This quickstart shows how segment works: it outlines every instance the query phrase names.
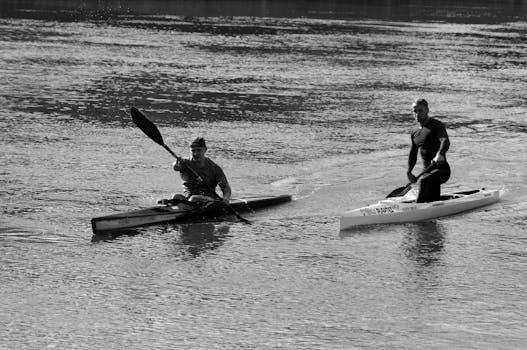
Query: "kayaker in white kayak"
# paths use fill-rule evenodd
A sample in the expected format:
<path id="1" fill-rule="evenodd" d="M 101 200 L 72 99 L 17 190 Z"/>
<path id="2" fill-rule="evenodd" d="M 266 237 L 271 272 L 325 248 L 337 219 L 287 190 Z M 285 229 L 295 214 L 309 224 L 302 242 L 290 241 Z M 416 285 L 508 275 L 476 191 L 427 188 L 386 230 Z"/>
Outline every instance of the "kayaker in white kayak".
<path id="1" fill-rule="evenodd" d="M 183 183 L 184 194 L 174 194 L 173 200 L 182 200 L 199 203 L 215 201 L 217 197 L 210 191 L 215 189 L 219 186 L 223 194 L 222 199 L 227 205 L 231 198 L 231 189 L 227 179 L 221 167 L 214 162 L 209 158 L 205 156 L 207 149 L 205 139 L 199 136 L 190 144 L 191 155 L 190 159 L 179 157 L 173 164 L 173 169 L 180 173 Z M 189 167 L 198 174 L 198 178 L 187 168 Z"/>
<path id="2" fill-rule="evenodd" d="M 446 182 L 450 177 L 451 172 L 450 167 L 446 159 L 446 153 L 449 149 L 450 143 L 446 129 L 442 122 L 434 118 L 429 117 L 429 110 L 427 101 L 424 99 L 418 99 L 412 104 L 414 118 L 420 127 L 411 133 L 411 148 L 408 157 L 408 164 L 407 177 L 411 183 L 417 183 L 419 190 L 416 201 L 418 203 L 435 201 L 440 199 L 440 185 Z M 424 169 L 432 165 L 430 169 L 417 178 L 412 172 L 417 160 L 417 155 L 419 151 L 423 162 Z"/>

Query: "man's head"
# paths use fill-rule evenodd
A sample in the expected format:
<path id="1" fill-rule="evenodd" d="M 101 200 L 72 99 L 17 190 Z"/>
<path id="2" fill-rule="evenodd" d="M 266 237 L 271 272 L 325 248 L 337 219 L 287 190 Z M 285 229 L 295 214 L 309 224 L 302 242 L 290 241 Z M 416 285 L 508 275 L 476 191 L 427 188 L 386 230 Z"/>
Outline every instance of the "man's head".
<path id="1" fill-rule="evenodd" d="M 417 99 L 412 105 L 413 113 L 415 120 L 422 125 L 424 124 L 428 121 L 429 117 L 428 115 L 429 111 L 428 104 L 426 100 L 424 99 Z"/>
<path id="2" fill-rule="evenodd" d="M 206 143 L 203 137 L 198 137 L 191 143 L 190 147 L 192 155 L 193 160 L 202 160 L 207 150 Z"/>

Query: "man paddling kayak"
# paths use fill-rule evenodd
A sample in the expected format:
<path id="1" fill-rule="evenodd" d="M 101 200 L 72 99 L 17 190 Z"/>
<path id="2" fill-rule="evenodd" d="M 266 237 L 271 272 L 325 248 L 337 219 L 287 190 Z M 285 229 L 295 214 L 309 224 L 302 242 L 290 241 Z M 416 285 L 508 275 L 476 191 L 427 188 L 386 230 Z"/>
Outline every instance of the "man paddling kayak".
<path id="1" fill-rule="evenodd" d="M 173 164 L 173 169 L 180 173 L 183 183 L 184 194 L 174 194 L 173 200 L 183 200 L 197 203 L 201 203 L 215 201 L 215 194 L 210 191 L 215 190 L 218 184 L 223 194 L 222 200 L 228 205 L 231 197 L 231 189 L 227 179 L 221 167 L 205 156 L 207 149 L 205 139 L 199 136 L 190 144 L 191 154 L 191 159 L 186 159 L 179 156 Z M 200 176 L 196 177 L 193 171 Z"/>
<path id="2" fill-rule="evenodd" d="M 418 183 L 419 191 L 416 201 L 418 203 L 435 201 L 440 199 L 440 185 L 446 182 L 450 177 L 451 171 L 448 163 L 446 159 L 446 153 L 449 149 L 450 143 L 446 129 L 442 122 L 434 118 L 429 117 L 429 110 L 427 101 L 424 99 L 418 99 L 412 104 L 414 118 L 420 127 L 411 133 L 411 148 L 408 157 L 408 165 L 407 176 L 411 183 Z M 427 169 L 419 178 L 413 175 L 412 171 L 416 163 L 418 151 L 423 161 L 424 168 Z"/>

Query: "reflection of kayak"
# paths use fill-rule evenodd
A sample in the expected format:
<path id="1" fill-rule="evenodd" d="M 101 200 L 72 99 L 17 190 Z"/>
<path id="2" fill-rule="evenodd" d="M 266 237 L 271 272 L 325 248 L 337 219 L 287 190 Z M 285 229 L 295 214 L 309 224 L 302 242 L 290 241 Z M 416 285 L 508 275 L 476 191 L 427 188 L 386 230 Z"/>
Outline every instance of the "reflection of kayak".
<path id="1" fill-rule="evenodd" d="M 340 217 L 340 229 L 343 230 L 362 225 L 394 223 L 421 221 L 454 214 L 491 204 L 497 202 L 500 196 L 500 190 L 492 190 L 478 189 L 469 191 L 455 192 L 442 195 L 441 200 L 427 203 L 415 203 L 415 198 L 411 199 L 408 196 L 388 198 L 368 206 L 344 212 Z"/>
<path id="2" fill-rule="evenodd" d="M 230 214 L 231 212 L 226 206 L 219 202 L 210 202 L 212 203 L 199 207 L 192 207 L 180 205 L 165 205 L 135 210 L 128 212 L 115 214 L 93 218 L 91 221 L 93 233 L 99 233 L 135 227 L 168 222 L 184 222 L 188 220 L 197 220 Z M 279 195 L 281 196 L 253 197 L 245 199 L 235 199 L 230 202 L 231 207 L 238 212 L 246 212 L 287 202 L 292 200 L 291 195 Z"/>

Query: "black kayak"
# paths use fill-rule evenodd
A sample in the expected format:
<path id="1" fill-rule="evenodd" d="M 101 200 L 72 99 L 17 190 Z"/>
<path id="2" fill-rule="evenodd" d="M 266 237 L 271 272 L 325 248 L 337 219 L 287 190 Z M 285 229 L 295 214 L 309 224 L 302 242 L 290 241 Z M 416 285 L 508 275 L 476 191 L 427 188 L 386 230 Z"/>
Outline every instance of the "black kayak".
<path id="1" fill-rule="evenodd" d="M 163 205 L 104 216 L 96 217 L 91 220 L 92 229 L 94 234 L 120 230 L 155 224 L 173 222 L 183 222 L 224 216 L 232 213 L 231 209 L 221 202 L 214 202 L 208 203 L 202 206 L 192 207 L 188 205 L 174 204 L 169 201 L 167 205 Z M 248 212 L 288 202 L 292 200 L 291 195 L 280 195 L 278 196 L 265 196 L 231 200 L 230 205 L 236 212 Z"/>

